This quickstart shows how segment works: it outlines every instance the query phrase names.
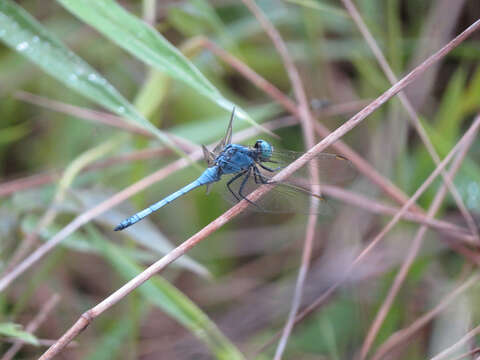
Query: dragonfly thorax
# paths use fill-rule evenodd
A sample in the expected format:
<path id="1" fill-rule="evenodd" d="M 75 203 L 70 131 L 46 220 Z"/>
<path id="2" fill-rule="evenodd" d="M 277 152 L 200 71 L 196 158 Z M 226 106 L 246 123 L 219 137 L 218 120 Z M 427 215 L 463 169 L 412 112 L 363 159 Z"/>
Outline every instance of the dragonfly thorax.
<path id="1" fill-rule="evenodd" d="M 258 140 L 257 140 L 254 146 L 254 149 L 256 153 L 257 159 L 257 160 L 262 161 L 267 161 L 271 158 L 273 150 L 273 146 L 265 140 L 260 139 Z"/>
<path id="2" fill-rule="evenodd" d="M 238 172 L 244 170 L 248 169 L 254 162 L 252 155 L 252 150 L 247 147 L 241 145 L 233 144 L 228 144 L 225 148 L 217 157 L 215 161 L 216 165 L 220 168 L 222 174 L 229 174 Z"/>

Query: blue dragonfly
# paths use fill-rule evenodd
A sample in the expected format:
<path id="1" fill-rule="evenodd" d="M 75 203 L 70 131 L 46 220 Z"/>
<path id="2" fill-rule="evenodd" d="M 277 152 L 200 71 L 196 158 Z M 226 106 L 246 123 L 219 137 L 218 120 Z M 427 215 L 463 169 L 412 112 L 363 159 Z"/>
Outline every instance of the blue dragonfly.
<path id="1" fill-rule="evenodd" d="M 231 143 L 232 135 L 232 126 L 235 110 L 233 109 L 228 127 L 225 135 L 212 152 L 202 145 L 204 156 L 208 166 L 206 170 L 194 181 L 156 203 L 124 220 L 113 230 L 117 231 L 122 230 L 138 222 L 159 209 L 196 188 L 206 185 L 208 194 L 213 183 L 225 181 L 224 194 L 228 201 L 236 203 L 244 199 L 249 202 L 251 210 L 265 212 L 286 213 L 309 212 L 308 204 L 312 196 L 319 199 L 324 200 L 321 194 L 312 192 L 308 181 L 308 175 L 297 172 L 294 178 L 290 178 L 286 181 L 278 182 L 271 180 L 274 175 L 304 153 L 299 152 L 274 150 L 273 146 L 268 142 L 261 139 L 257 140 L 253 146 L 245 146 Z M 338 182 L 353 178 L 354 172 L 350 162 L 346 158 L 335 154 L 321 153 L 311 160 L 321 175 L 321 183 L 328 182 Z M 247 199 L 248 194 L 253 191 L 261 185 L 272 186 L 272 189 L 255 203 Z M 328 206 L 322 200 L 317 212 L 328 212 Z"/>

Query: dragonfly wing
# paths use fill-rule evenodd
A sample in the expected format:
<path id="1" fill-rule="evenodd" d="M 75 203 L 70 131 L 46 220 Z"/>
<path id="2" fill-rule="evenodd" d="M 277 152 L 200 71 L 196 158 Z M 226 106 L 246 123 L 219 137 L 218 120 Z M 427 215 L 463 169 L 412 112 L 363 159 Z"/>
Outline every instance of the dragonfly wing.
<path id="1" fill-rule="evenodd" d="M 215 163 L 215 154 L 207 149 L 205 145 L 202 145 L 203 155 L 204 155 L 204 159 L 207 163 L 208 167 L 210 167 L 214 165 Z"/>
<path id="2" fill-rule="evenodd" d="M 318 173 L 320 184 L 345 184 L 352 181 L 356 176 L 356 171 L 352 163 L 343 156 L 329 153 L 321 153 L 317 155 L 304 166 L 292 175 L 297 178 L 309 178 L 309 164 L 313 164 Z M 272 168 L 280 167 L 282 168 L 287 166 L 305 153 L 290 151 L 279 151 L 275 150 L 269 162 L 264 162 L 263 165 Z"/>
<path id="3" fill-rule="evenodd" d="M 234 204 L 242 200 L 242 195 L 246 197 L 260 186 L 264 185 L 271 188 L 269 192 L 249 206 L 249 209 L 254 211 L 276 213 L 311 213 L 310 202 L 313 198 L 319 200 L 319 207 L 313 212 L 323 214 L 327 214 L 331 213 L 331 207 L 319 193 L 315 193 L 304 187 L 300 184 L 295 184 L 286 182 L 278 183 L 272 183 L 270 181 L 270 175 L 262 171 L 262 176 L 264 180 L 269 182 L 269 184 L 261 184 L 257 175 L 257 182 L 252 174 L 247 178 L 243 175 L 231 182 L 228 189 L 227 184 L 236 176 L 226 177 L 225 181 L 215 185 L 216 189 L 219 189 L 226 200 Z"/>
<path id="4" fill-rule="evenodd" d="M 222 139 L 216 146 L 213 151 L 213 153 L 217 155 L 223 150 L 225 146 L 231 143 L 232 135 L 232 128 L 235 111 L 235 108 L 233 108 L 231 116 L 227 130 L 224 137 Z"/>

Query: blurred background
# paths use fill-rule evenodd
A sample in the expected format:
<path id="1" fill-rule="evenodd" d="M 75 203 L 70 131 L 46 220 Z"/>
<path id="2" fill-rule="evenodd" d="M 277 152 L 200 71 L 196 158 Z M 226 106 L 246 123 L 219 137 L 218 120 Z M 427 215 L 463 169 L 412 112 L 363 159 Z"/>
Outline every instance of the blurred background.
<path id="1" fill-rule="evenodd" d="M 138 273 L 211 222 L 231 206 L 214 191 L 207 196 L 204 189 L 195 190 L 122 233 L 111 230 L 120 221 L 192 181 L 206 165 L 177 165 L 181 154 L 199 150 L 199 144 L 214 144 L 224 135 L 230 113 L 187 83 L 153 68 L 100 32 L 119 33 L 124 24 L 105 20 L 105 27 L 91 26 L 68 10 L 67 1 L 8 1 L 18 18 L 35 17 L 40 28 L 32 27 L 41 39 L 49 33 L 92 67 L 157 128 L 174 137 L 171 146 L 150 131 L 121 127 L 125 122 L 110 114 L 90 89 L 79 90 L 74 72 L 49 60 L 57 57 L 54 45 L 36 53 L 26 53 L 22 42 L 3 37 L 3 31 L 13 31 L 5 17 L 8 9 L 0 7 L 0 237 L 0 279 L 13 272 L 20 261 L 80 215 L 157 170 L 166 169 L 157 182 L 82 225 L 31 268 L 0 291 L 0 354 L 7 354 L 16 338 L 28 342 L 10 359 L 36 359 L 82 315 Z M 208 237 L 164 271 L 95 320 L 58 359 L 196 359 L 273 358 L 277 341 L 266 346 L 283 327 L 291 305 L 305 237 L 307 215 L 243 213 Z M 273 130 L 278 139 L 238 117 L 234 129 L 240 143 L 253 144 L 258 137 L 273 141 L 275 146 L 298 151 L 306 150 L 298 120 L 212 50 L 211 42 L 237 58 L 295 101 L 292 88 L 280 56 L 257 20 L 242 2 L 224 0 L 160 1 L 118 1 L 127 12 L 148 22 L 191 61 L 224 97 L 244 110 L 255 122 Z M 474 241 L 466 242 L 468 226 L 449 192 L 436 215 L 438 220 L 461 227 L 460 235 L 428 230 L 399 291 L 372 341 L 367 358 L 427 359 L 453 344 L 478 324 L 479 287 L 475 287 L 479 250 Z M 316 121 L 332 131 L 391 86 L 341 0 L 270 0 L 257 2 L 281 34 L 300 73 Z M 409 250 L 420 224 L 402 220 L 357 268 L 345 284 L 293 329 L 283 359 L 359 359 L 365 339 Z M 317 221 L 310 269 L 306 279 L 301 308 L 308 306 L 340 279 L 357 254 L 379 233 L 392 216 L 387 210 L 373 211 L 375 203 L 398 209 L 400 204 L 359 171 L 354 180 L 339 183 L 326 194 L 331 212 Z M 354 2 L 396 76 L 402 77 L 480 17 L 480 4 L 477 0 L 358 0 Z M 444 158 L 468 128 L 480 109 L 480 34 L 475 33 L 405 89 L 439 157 Z M 341 139 L 395 186 L 410 197 L 436 167 L 398 98 L 393 98 Z M 473 142 L 453 182 L 466 208 L 478 225 L 480 209 L 480 141 Z M 443 182 L 437 180 L 416 203 L 426 211 Z M 474 337 L 448 359 L 476 348 Z M 419 326 L 411 327 L 440 304 L 446 305 Z M 388 347 L 404 328 L 410 335 Z M 45 319 L 34 329 L 28 325 L 42 313 Z M 113 16 L 107 0 L 104 17 Z M 19 34 L 30 24 L 19 21 Z M 350 204 L 354 196 L 361 196 L 358 206 Z M 349 191 L 342 199 L 335 190 Z M 340 154 L 338 147 L 326 151 Z"/>

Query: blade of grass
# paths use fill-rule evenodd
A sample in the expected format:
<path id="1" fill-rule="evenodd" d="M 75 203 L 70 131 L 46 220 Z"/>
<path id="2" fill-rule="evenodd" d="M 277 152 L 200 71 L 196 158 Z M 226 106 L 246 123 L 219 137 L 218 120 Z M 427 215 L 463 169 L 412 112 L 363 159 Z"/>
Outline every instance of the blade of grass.
<path id="1" fill-rule="evenodd" d="M 71 51 L 53 34 L 45 28 L 21 7 L 10 0 L 2 0 L 0 4 L 0 22 L 2 26 L 0 30 L 0 40 L 13 50 L 24 56 L 37 65 L 44 71 L 71 89 L 135 124 L 139 125 L 154 134 L 163 142 L 178 154 L 184 157 L 184 153 L 170 141 L 171 140 L 155 127 L 141 115 L 136 110 L 104 77 L 83 60 Z"/>
<path id="2" fill-rule="evenodd" d="M 321 11 L 326 13 L 326 14 L 338 16 L 346 18 L 348 15 L 343 9 L 333 6 L 322 3 L 318 1 L 312 0 L 283 0 L 289 3 L 296 4 L 304 7 Z"/>
<path id="3" fill-rule="evenodd" d="M 208 79 L 174 46 L 153 28 L 135 16 L 125 10 L 113 0 L 56 0 L 65 8 L 80 19 L 96 29 L 105 36 L 147 64 L 190 86 L 229 112 L 235 105 L 224 97 Z M 236 115 L 248 121 L 254 125 L 258 126 L 241 107 L 236 106 Z"/>
<path id="4" fill-rule="evenodd" d="M 22 341 L 23 342 L 34 345 L 38 345 L 38 339 L 28 331 L 22 329 L 22 326 L 18 324 L 9 322 L 0 323 L 0 335 L 5 336 L 11 337 Z"/>

